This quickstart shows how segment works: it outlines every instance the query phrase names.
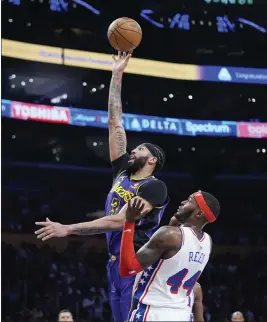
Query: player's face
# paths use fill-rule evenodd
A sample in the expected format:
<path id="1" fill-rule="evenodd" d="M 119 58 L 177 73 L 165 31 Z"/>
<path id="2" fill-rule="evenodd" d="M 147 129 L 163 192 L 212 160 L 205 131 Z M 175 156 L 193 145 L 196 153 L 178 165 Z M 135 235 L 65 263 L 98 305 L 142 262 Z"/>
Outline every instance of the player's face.
<path id="1" fill-rule="evenodd" d="M 131 151 L 129 163 L 131 167 L 132 170 L 136 171 L 143 168 L 147 163 L 148 161 L 152 156 L 149 150 L 143 145 L 140 145 L 135 148 L 135 149 Z"/>
<path id="2" fill-rule="evenodd" d="M 66 321 L 71 322 L 73 322 L 73 318 L 71 313 L 69 312 L 61 312 L 59 315 L 58 320 L 59 322 L 63 321 L 62 322 Z"/>
<path id="3" fill-rule="evenodd" d="M 181 202 L 181 204 L 177 210 L 176 214 L 175 212 L 175 216 L 179 221 L 180 223 L 184 224 L 196 209 L 197 207 L 197 205 L 195 200 L 193 196 L 194 195 L 190 195 L 188 199 Z"/>

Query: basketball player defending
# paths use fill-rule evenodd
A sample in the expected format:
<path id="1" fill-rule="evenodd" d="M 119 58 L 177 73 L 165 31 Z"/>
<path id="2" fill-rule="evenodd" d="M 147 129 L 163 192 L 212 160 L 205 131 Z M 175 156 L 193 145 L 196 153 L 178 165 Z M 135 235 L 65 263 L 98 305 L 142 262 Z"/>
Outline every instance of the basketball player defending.
<path id="1" fill-rule="evenodd" d="M 125 277 L 135 275 L 139 273 L 139 280 L 134 289 L 134 302 L 129 317 L 131 321 L 190 321 L 191 310 L 187 309 L 188 303 L 188 299 L 197 281 L 205 267 L 208 261 L 211 250 L 212 244 L 210 236 L 201 230 L 208 223 L 214 222 L 219 214 L 220 206 L 218 200 L 208 193 L 199 191 L 189 196 L 188 200 L 182 202 L 175 215 L 177 219 L 184 226 L 177 227 L 169 226 L 165 226 L 157 230 L 150 240 L 136 253 L 134 248 L 133 239 L 135 231 L 135 220 L 139 220 L 148 211 L 142 200 L 137 197 L 130 201 L 126 213 L 126 222 L 124 226 L 121 246 L 120 265 L 120 274 Z"/>
<path id="2" fill-rule="evenodd" d="M 168 202 L 167 189 L 165 184 L 153 176 L 154 171 L 159 169 L 164 165 L 165 155 L 161 148 L 150 143 L 145 143 L 140 145 L 133 150 L 130 156 L 126 151 L 126 136 L 125 131 L 122 125 L 122 110 L 121 97 L 122 75 L 132 54 L 120 54 L 114 60 L 112 75 L 110 86 L 108 108 L 110 156 L 113 172 L 113 185 L 111 190 L 108 195 L 105 208 L 105 217 L 99 219 L 91 222 L 81 223 L 70 225 L 63 225 L 50 221 L 35 223 L 45 228 L 39 229 L 36 233 L 40 239 L 47 240 L 53 237 L 64 237 L 71 234 L 82 235 L 90 235 L 102 233 L 106 233 L 110 258 L 108 265 L 108 275 L 110 302 L 112 310 L 113 316 L 115 322 L 121 322 L 126 321 L 129 313 L 135 276 L 121 277 L 119 273 L 119 259 L 123 225 L 125 221 L 125 211 L 129 200 L 135 196 L 139 196 L 149 213 L 145 218 L 140 219 L 137 223 L 134 236 L 133 237 L 134 247 L 136 251 L 146 243 L 158 227 L 164 211 Z"/>

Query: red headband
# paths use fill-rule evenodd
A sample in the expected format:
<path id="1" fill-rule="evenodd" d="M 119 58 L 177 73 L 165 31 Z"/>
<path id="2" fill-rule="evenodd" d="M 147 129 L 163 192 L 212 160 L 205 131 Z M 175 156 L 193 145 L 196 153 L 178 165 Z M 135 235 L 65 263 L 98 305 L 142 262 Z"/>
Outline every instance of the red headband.
<path id="1" fill-rule="evenodd" d="M 193 195 L 195 199 L 197 204 L 200 209 L 204 214 L 206 218 L 210 223 L 215 221 L 216 219 L 215 215 L 213 213 L 209 207 L 204 199 L 204 198 L 201 191 L 194 193 Z"/>

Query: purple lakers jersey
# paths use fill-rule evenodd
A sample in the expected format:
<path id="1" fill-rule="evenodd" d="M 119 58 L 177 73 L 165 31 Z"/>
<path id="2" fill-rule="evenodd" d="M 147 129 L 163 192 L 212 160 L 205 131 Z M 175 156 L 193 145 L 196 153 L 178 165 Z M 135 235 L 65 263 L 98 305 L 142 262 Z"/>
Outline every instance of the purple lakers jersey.
<path id="1" fill-rule="evenodd" d="M 124 205 L 134 197 L 137 196 L 138 192 L 142 185 L 146 183 L 151 180 L 158 180 L 153 176 L 142 179 L 132 179 L 126 169 L 114 180 L 113 185 L 108 195 L 105 207 L 105 216 L 112 216 L 118 214 Z M 146 243 L 158 227 L 162 218 L 165 209 L 168 203 L 168 199 L 165 204 L 160 207 L 156 207 L 146 216 L 136 222 L 136 226 L 134 240 L 136 251 Z M 118 256 L 120 252 L 120 248 L 122 235 L 121 231 L 107 232 L 106 234 L 108 245 L 109 252 L 111 255 Z"/>

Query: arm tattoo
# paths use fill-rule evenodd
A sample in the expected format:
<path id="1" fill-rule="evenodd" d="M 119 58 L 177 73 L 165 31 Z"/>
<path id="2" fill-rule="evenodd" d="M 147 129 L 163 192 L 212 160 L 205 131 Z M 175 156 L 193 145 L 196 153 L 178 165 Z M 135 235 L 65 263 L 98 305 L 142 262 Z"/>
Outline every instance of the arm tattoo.
<path id="1" fill-rule="evenodd" d="M 114 139 L 115 143 L 116 141 L 117 152 L 119 156 L 125 154 L 126 152 L 126 146 L 127 144 L 126 140 L 126 136 L 124 128 L 121 126 L 116 126 L 115 130 Z"/>
<path id="2" fill-rule="evenodd" d="M 105 229 L 87 228 L 83 228 L 85 229 L 81 229 L 77 230 L 77 234 L 82 235 L 94 235 L 104 233 L 107 231 Z"/>
<path id="3" fill-rule="evenodd" d="M 108 116 L 109 120 L 121 120 L 122 114 L 121 92 L 122 78 L 122 74 L 113 74 L 111 80 L 109 92 L 108 111 Z"/>

